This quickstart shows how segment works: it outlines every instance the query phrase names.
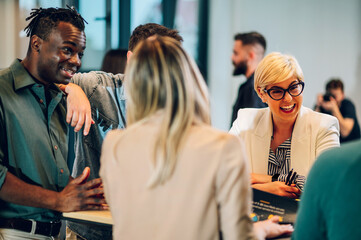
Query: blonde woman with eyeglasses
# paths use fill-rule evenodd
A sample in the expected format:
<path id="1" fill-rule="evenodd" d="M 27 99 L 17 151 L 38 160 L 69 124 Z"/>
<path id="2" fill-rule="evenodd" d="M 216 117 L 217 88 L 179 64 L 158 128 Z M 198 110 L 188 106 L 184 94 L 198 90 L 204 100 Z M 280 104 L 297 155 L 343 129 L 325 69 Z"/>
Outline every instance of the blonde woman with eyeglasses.
<path id="1" fill-rule="evenodd" d="M 125 87 L 127 98 L 127 114 L 128 126 L 126 130 L 115 130 L 110 132 L 106 138 L 102 150 L 100 174 L 104 182 L 105 196 L 110 208 L 114 222 L 113 231 L 113 239 L 173 239 L 219 239 L 221 231 L 224 239 L 249 239 L 270 237 L 292 231 L 292 226 L 283 226 L 276 224 L 277 218 L 255 224 L 254 230 L 249 216 L 250 210 L 250 189 L 248 168 L 242 145 L 238 137 L 211 128 L 207 87 L 195 63 L 185 52 L 178 42 L 166 37 L 152 36 L 138 45 L 126 69 Z"/>
<path id="2" fill-rule="evenodd" d="M 296 59 L 292 56 L 275 52 L 268 55 L 261 61 L 256 70 L 254 88 L 261 100 L 269 105 L 265 109 L 240 109 L 229 133 L 240 136 L 245 142 L 247 155 L 250 162 L 252 187 L 257 189 L 292 198 L 298 198 L 305 182 L 308 171 L 318 155 L 328 149 L 339 146 L 339 124 L 335 117 L 321 114 L 303 106 L 303 91 L 305 86 L 303 73 Z"/>

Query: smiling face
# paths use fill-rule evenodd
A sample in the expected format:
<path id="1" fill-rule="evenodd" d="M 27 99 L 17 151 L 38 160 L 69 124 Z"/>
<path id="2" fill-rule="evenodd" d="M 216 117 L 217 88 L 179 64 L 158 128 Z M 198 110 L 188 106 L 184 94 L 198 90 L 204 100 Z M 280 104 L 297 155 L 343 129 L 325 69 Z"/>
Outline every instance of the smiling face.
<path id="1" fill-rule="evenodd" d="M 35 76 L 39 81 L 45 84 L 52 83 L 68 84 L 75 72 L 81 67 L 81 59 L 85 50 L 86 40 L 85 33 L 69 23 L 64 22 L 60 22 L 57 27 L 51 32 L 46 40 L 41 39 L 36 36 L 34 37 L 38 38 L 39 45 L 37 49 L 37 63 Z"/>
<path id="2" fill-rule="evenodd" d="M 290 95 L 287 91 L 282 99 L 278 101 L 273 99 L 266 93 L 263 90 L 259 89 L 259 93 L 261 97 L 262 101 L 267 103 L 271 111 L 274 124 L 293 124 L 295 121 L 302 105 L 303 100 L 303 96 L 302 92 L 299 96 L 294 97 Z M 292 77 L 287 80 L 267 86 L 266 89 L 269 90 L 274 87 L 278 87 L 286 89 L 293 85 L 299 82 L 296 77 Z"/>

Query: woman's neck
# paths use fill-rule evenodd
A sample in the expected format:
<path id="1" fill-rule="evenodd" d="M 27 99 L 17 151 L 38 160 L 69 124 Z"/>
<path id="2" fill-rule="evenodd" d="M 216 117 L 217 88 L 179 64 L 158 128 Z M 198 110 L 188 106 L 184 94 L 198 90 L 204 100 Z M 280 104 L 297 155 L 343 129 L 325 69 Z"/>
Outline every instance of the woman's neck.
<path id="1" fill-rule="evenodd" d="M 272 118 L 273 126 L 273 135 L 271 143 L 271 148 L 275 153 L 276 148 L 280 145 L 286 140 L 292 136 L 293 129 L 295 122 L 296 121 L 291 122 L 289 121 L 285 121 L 279 122 L 281 121 L 276 121 L 273 119 Z"/>

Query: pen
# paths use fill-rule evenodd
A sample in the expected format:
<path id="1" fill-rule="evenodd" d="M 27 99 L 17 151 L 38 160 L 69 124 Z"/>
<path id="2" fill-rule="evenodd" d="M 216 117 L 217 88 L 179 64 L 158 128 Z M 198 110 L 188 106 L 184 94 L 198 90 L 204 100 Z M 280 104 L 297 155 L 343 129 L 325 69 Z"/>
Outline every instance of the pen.
<path id="1" fill-rule="evenodd" d="M 289 181 L 288 184 L 289 186 L 294 182 L 296 178 L 297 172 L 293 172 L 292 176 Z"/>
<path id="2" fill-rule="evenodd" d="M 292 168 L 287 175 L 285 182 L 286 185 L 288 185 L 288 181 L 289 181 L 293 171 L 293 168 Z"/>

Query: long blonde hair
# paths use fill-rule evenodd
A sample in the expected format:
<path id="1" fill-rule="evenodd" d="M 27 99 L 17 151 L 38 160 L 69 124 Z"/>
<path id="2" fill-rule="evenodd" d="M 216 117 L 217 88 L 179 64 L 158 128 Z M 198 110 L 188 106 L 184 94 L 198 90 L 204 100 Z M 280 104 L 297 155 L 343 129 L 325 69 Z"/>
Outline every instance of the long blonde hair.
<path id="1" fill-rule="evenodd" d="M 152 162 L 153 172 L 148 183 L 148 187 L 154 187 L 167 181 L 171 176 L 174 171 L 179 151 L 182 147 L 189 129 L 193 123 L 198 122 L 210 124 L 209 104 L 207 87 L 194 61 L 187 54 L 178 42 L 171 38 L 167 37 L 162 37 L 155 35 L 141 42 L 136 48 L 132 56 L 126 69 L 125 86 L 127 97 L 127 121 L 129 126 L 147 118 L 162 109 L 164 116 L 160 131 L 154 146 L 154 157 Z"/>

